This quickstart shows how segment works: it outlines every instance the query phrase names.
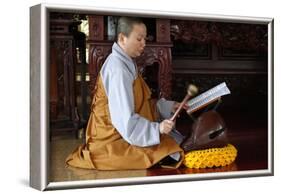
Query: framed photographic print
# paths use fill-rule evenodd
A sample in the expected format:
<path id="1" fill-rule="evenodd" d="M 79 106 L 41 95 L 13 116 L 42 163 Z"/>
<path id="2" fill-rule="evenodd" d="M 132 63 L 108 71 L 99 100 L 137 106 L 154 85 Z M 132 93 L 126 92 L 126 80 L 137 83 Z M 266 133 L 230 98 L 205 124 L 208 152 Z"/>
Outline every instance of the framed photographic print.
<path id="1" fill-rule="evenodd" d="M 82 6 L 40 4 L 30 8 L 30 76 L 31 84 L 30 99 L 31 103 L 30 138 L 30 186 L 40 190 L 46 190 L 169 182 L 273 175 L 273 18 L 266 18 L 185 13 L 178 13 L 149 10 L 131 10 Z"/>

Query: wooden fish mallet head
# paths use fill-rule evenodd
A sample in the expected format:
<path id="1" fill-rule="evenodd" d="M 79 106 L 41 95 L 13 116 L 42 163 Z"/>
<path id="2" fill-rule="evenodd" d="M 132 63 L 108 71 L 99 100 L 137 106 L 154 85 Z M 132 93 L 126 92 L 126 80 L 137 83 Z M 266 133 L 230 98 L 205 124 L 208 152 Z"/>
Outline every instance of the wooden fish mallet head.
<path id="1" fill-rule="evenodd" d="M 190 97 L 194 96 L 198 93 L 198 89 L 195 85 L 191 84 L 188 86 L 187 93 L 187 95 L 191 96 Z"/>

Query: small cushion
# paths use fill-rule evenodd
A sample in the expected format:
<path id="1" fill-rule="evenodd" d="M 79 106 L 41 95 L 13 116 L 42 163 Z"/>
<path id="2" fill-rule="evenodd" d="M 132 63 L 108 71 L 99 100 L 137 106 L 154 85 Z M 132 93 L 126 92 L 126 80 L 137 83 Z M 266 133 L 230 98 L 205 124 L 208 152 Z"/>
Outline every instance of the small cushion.
<path id="1" fill-rule="evenodd" d="M 186 167 L 191 168 L 204 168 L 221 167 L 226 166 L 232 163 L 236 158 L 237 154 L 237 150 L 232 144 L 228 144 L 227 146 L 220 148 L 213 148 L 200 150 L 196 150 L 188 152 L 185 154 L 185 158 L 183 163 Z"/>

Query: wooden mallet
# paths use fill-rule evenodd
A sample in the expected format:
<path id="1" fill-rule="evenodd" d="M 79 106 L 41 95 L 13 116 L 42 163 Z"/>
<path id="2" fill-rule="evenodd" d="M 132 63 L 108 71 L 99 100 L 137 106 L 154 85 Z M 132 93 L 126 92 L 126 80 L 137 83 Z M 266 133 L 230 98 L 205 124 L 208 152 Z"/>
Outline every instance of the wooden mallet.
<path id="1" fill-rule="evenodd" d="M 186 104 L 190 97 L 194 96 L 198 93 L 198 89 L 195 85 L 191 84 L 188 87 L 186 96 L 185 97 L 178 108 L 177 109 L 174 114 L 170 119 L 171 121 L 175 121 L 176 118 L 185 104 Z"/>

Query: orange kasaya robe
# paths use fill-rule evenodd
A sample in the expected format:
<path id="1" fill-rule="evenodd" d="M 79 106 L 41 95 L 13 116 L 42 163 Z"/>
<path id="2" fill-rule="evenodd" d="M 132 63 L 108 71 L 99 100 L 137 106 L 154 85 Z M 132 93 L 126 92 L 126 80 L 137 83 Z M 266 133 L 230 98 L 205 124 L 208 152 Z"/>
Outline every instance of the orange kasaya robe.
<path id="1" fill-rule="evenodd" d="M 184 156 L 184 152 L 174 140 L 172 137 L 164 134 L 160 135 L 160 144 L 147 147 L 140 147 L 132 145 L 126 142 L 114 127 L 111 122 L 109 109 L 108 106 L 108 101 L 100 75 L 97 80 L 96 91 L 93 99 L 90 116 L 86 132 L 86 144 L 80 146 L 67 157 L 66 162 L 70 166 L 89 169 L 110 170 L 133 169 L 146 169 L 158 163 L 162 159 L 171 154 L 176 152 L 180 152 L 181 157 L 179 161 L 167 167 L 178 168 L 182 163 Z M 135 112 L 151 121 L 156 121 L 156 116 L 155 112 L 156 108 L 155 106 L 153 109 L 150 97 L 152 92 L 140 76 L 140 74 L 134 82 L 133 87 L 135 108 Z M 120 110 L 120 117 L 122 117 L 122 110 Z"/>

